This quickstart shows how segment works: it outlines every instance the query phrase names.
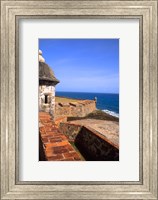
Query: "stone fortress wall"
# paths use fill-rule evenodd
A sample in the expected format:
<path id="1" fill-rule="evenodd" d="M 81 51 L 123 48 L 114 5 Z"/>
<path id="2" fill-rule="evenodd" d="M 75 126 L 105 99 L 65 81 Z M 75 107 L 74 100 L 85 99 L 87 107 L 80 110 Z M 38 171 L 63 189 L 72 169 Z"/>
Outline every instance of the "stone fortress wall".
<path id="1" fill-rule="evenodd" d="M 81 100 L 81 101 L 65 103 L 64 101 L 64 103 L 56 102 L 55 105 L 55 115 L 56 117 L 60 116 L 75 117 L 84 117 L 95 110 L 96 110 L 96 102 L 93 100 Z"/>
<path id="2" fill-rule="evenodd" d="M 119 159 L 119 148 L 111 144 L 110 143 L 107 139 L 95 130 L 87 126 L 83 126 L 80 124 L 76 124 L 65 122 L 67 123 L 60 123 L 59 130 L 67 137 L 70 142 L 73 142 L 85 159 L 91 161 L 118 161 Z"/>
<path id="3" fill-rule="evenodd" d="M 89 126 L 81 124 L 81 121 L 79 119 L 79 123 L 75 121 L 67 121 L 67 117 L 73 118 L 78 117 L 84 117 L 90 113 L 91 113 L 96 110 L 96 104 L 95 100 L 75 100 L 77 101 L 57 102 L 55 104 L 55 114 L 57 118 L 57 120 L 55 120 L 55 124 L 57 125 L 59 129 L 68 139 L 68 141 L 74 143 L 75 145 L 86 160 L 93 161 L 118 161 L 119 159 L 119 150 L 118 146 L 111 143 L 111 141 L 99 132 Z M 92 121 L 93 124 L 96 121 Z M 101 124 L 97 126 L 101 127 Z M 108 133 L 111 135 L 112 133 L 113 132 Z M 113 136 L 114 138 L 117 136 Z"/>

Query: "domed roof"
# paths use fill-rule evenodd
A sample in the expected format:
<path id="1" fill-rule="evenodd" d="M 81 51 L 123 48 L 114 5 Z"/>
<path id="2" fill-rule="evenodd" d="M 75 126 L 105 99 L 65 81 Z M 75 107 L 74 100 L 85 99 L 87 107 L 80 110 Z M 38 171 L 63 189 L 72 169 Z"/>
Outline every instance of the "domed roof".
<path id="1" fill-rule="evenodd" d="M 60 82 L 55 76 L 53 70 L 44 62 L 39 62 L 39 80 L 41 81 L 45 81 L 54 82 L 54 84 L 56 84 Z"/>
<path id="2" fill-rule="evenodd" d="M 40 84 L 53 85 L 51 84 L 55 85 L 60 82 L 55 76 L 53 71 L 45 62 L 45 60 L 42 55 L 42 51 L 40 49 L 38 53 L 39 55 L 39 78 Z"/>

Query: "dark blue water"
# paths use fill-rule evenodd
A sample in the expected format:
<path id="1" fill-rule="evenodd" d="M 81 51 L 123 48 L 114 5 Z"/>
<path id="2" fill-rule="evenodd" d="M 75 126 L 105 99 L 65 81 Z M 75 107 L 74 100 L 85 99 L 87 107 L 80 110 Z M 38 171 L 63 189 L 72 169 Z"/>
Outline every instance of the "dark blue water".
<path id="1" fill-rule="evenodd" d="M 111 115 L 119 117 L 119 94 L 112 94 L 96 93 L 92 93 L 76 92 L 56 92 L 56 96 L 69 97 L 69 98 L 84 99 L 94 100 L 95 97 L 97 97 L 97 109 L 103 110 L 105 112 L 110 114 Z"/>

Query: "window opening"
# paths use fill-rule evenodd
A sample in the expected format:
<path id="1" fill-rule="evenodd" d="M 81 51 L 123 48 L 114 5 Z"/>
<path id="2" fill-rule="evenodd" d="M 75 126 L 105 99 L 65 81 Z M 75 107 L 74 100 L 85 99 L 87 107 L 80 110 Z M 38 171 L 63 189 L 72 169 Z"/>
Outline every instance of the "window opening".
<path id="1" fill-rule="evenodd" d="M 48 102 L 48 95 L 45 95 L 45 104 L 49 103 Z"/>

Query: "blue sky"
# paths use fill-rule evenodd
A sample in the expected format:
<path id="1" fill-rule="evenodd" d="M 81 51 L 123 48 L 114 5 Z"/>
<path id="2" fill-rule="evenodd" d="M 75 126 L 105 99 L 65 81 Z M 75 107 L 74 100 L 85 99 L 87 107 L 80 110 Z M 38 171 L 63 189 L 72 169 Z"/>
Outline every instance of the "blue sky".
<path id="1" fill-rule="evenodd" d="M 110 93 L 119 93 L 119 39 L 39 39 L 39 49 L 41 49 L 43 53 L 42 55 L 45 59 L 46 63 L 52 68 L 54 72 L 56 77 L 61 81 L 56 87 L 56 91 L 87 92 Z"/>

